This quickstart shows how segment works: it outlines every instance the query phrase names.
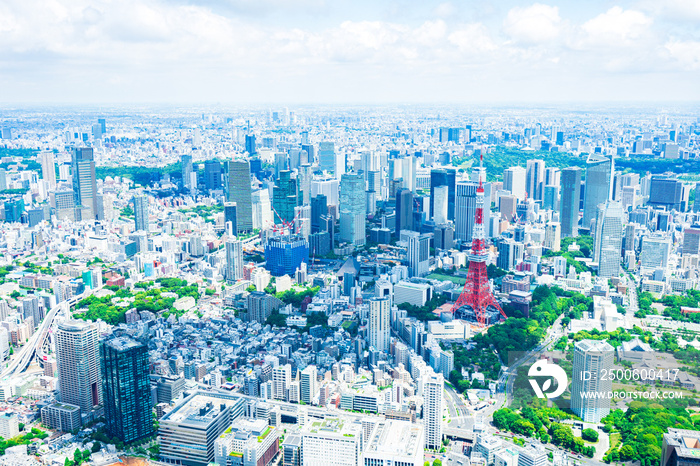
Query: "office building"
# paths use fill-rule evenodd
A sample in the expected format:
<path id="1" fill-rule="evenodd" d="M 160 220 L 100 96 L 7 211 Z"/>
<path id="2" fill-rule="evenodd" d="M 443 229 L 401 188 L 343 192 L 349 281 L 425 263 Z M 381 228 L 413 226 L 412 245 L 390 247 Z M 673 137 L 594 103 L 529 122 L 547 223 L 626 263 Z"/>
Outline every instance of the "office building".
<path id="1" fill-rule="evenodd" d="M 224 202 L 224 220 L 225 230 L 227 234 L 236 236 L 238 233 L 237 206 L 237 205 L 235 202 Z M 226 231 L 226 227 L 227 229 L 230 221 L 230 231 Z"/>
<path id="2" fill-rule="evenodd" d="M 585 188 L 583 218 L 581 226 L 585 229 L 589 229 L 597 216 L 598 205 L 603 204 L 610 200 L 612 195 L 612 184 L 614 168 L 614 159 L 605 157 L 599 154 L 590 154 L 587 160 Z"/>
<path id="3" fill-rule="evenodd" d="M 402 230 L 413 230 L 413 192 L 407 189 L 402 188 L 397 191 L 395 197 L 395 236 L 399 238 Z"/>
<path id="4" fill-rule="evenodd" d="M 324 171 L 331 173 L 335 172 L 336 164 L 336 157 L 335 152 L 334 143 L 329 141 L 324 141 L 319 143 L 318 157 L 319 161 L 319 168 Z M 336 177 L 340 176 L 336 173 Z"/>
<path id="5" fill-rule="evenodd" d="M 612 390 L 612 379 L 603 375 L 611 371 L 613 367 L 614 349 L 606 340 L 582 340 L 574 344 L 574 350 L 571 395 L 571 410 L 585 422 L 597 423 L 610 412 L 610 398 L 604 395 L 595 397 L 594 394 L 606 394 Z"/>
<path id="6" fill-rule="evenodd" d="M 684 191 L 682 182 L 675 178 L 664 176 L 652 176 L 651 181 L 649 199 L 647 204 L 654 207 L 663 208 L 668 211 L 674 210 L 682 212 L 686 210 L 686 203 L 684 197 Z"/>
<path id="7" fill-rule="evenodd" d="M 370 466 L 388 465 L 405 466 L 423 466 L 424 456 L 425 431 L 422 425 L 400 420 L 387 420 L 379 420 L 371 430 L 363 451 L 361 465 Z"/>
<path id="8" fill-rule="evenodd" d="M 580 198 L 581 176 L 582 170 L 578 167 L 569 167 L 561 170 L 561 190 L 560 211 L 561 237 L 574 237 L 578 236 L 578 227 L 580 204 Z"/>
<path id="9" fill-rule="evenodd" d="M 689 228 L 685 228 L 683 231 L 683 236 L 682 255 L 700 254 L 700 225 L 694 225 Z"/>
<path id="10" fill-rule="evenodd" d="M 452 169 L 432 169 L 430 176 L 430 197 L 431 201 L 430 208 L 430 215 L 435 217 L 435 198 L 436 200 L 435 188 L 442 186 L 447 186 L 447 220 L 454 220 L 456 192 L 456 170 Z"/>
<path id="11" fill-rule="evenodd" d="M 433 236 L 435 250 L 436 249 L 448 250 L 454 248 L 454 229 L 452 225 L 446 224 L 436 225 L 433 231 Z"/>
<path id="12" fill-rule="evenodd" d="M 151 390 L 149 378 L 149 368 L 148 347 L 128 337 L 114 337 L 102 342 L 100 348 L 102 381 L 106 428 L 107 434 L 111 437 L 119 438 L 123 443 L 129 443 L 153 435 L 154 431 L 153 420 L 151 409 Z"/>
<path id="13" fill-rule="evenodd" d="M 618 277 L 620 270 L 620 266 L 622 254 L 622 243 L 624 215 L 620 202 L 608 201 L 598 207 L 598 218 L 595 223 L 594 248 L 594 260 L 598 262 L 599 266 L 599 276 L 606 278 Z"/>
<path id="14" fill-rule="evenodd" d="M 232 395 L 209 392 L 196 392 L 187 398 L 172 410 L 163 416 L 159 422 L 160 458 L 162 462 L 186 466 L 207 466 L 215 460 L 215 442 L 236 419 L 240 418 L 243 414 L 246 402 L 244 398 Z"/>
<path id="15" fill-rule="evenodd" d="M 22 216 L 25 210 L 24 200 L 21 198 L 15 198 L 4 202 L 4 208 L 5 222 L 10 223 L 22 223 Z"/>
<path id="16" fill-rule="evenodd" d="M 309 365 L 301 371 L 300 384 L 300 400 L 308 405 L 313 404 L 318 388 L 318 372 L 316 366 L 312 365 Z"/>
<path id="17" fill-rule="evenodd" d="M 473 233 L 476 210 L 476 193 L 478 184 L 470 182 L 461 182 L 457 184 L 456 191 L 455 224 L 455 238 L 464 242 L 471 242 Z"/>
<path id="18" fill-rule="evenodd" d="M 547 249 L 555 252 L 560 250 L 561 231 L 561 227 L 559 222 L 548 222 L 545 226 L 545 237 L 543 246 Z"/>
<path id="19" fill-rule="evenodd" d="M 311 199 L 311 233 L 318 233 L 322 231 L 321 224 L 322 224 L 321 219 L 324 216 L 328 215 L 328 207 L 327 198 L 324 194 L 319 194 Z"/>
<path id="20" fill-rule="evenodd" d="M 94 156 L 92 148 L 75 148 L 72 155 L 72 181 L 75 207 L 80 210 L 80 220 L 98 220 L 97 191 Z"/>
<path id="21" fill-rule="evenodd" d="M 391 298 L 382 298 L 372 297 L 369 302 L 369 324 L 368 328 L 369 340 L 369 344 L 379 351 L 388 352 L 390 345 L 390 328 Z"/>
<path id="22" fill-rule="evenodd" d="M 233 237 L 227 237 L 225 243 L 226 262 L 225 277 L 227 283 L 231 284 L 243 278 L 243 243 Z"/>
<path id="23" fill-rule="evenodd" d="M 433 213 L 433 220 L 435 224 L 446 224 L 448 217 L 448 186 L 437 186 L 433 191 L 433 197 L 430 199 L 433 206 L 432 215 Z"/>
<path id="24" fill-rule="evenodd" d="M 265 246 L 265 253 L 266 267 L 273 276 L 293 275 L 302 262 L 308 263 L 309 259 L 309 242 L 300 235 L 282 235 L 269 238 Z"/>
<path id="25" fill-rule="evenodd" d="M 226 199 L 230 202 L 235 202 L 237 207 L 237 235 L 253 232 L 252 201 L 250 171 L 249 161 L 227 161 L 225 167 L 225 175 L 226 181 L 225 185 L 226 191 Z"/>
<path id="26" fill-rule="evenodd" d="M 523 200 L 527 189 L 526 182 L 526 169 L 517 165 L 516 167 L 511 167 L 505 170 L 503 176 L 503 189 L 508 191 L 519 200 Z"/>
<path id="27" fill-rule="evenodd" d="M 696 213 L 700 211 L 700 196 L 697 195 L 697 193 L 700 193 L 700 182 L 697 182 L 695 186 L 695 190 L 696 196 L 695 194 L 694 202 L 692 207 L 692 211 Z"/>
<path id="28" fill-rule="evenodd" d="M 496 242 L 498 253 L 496 265 L 503 270 L 513 270 L 518 263 L 522 262 L 524 253 L 524 244 L 511 238 L 499 238 Z"/>
<path id="29" fill-rule="evenodd" d="M 545 178 L 545 160 L 535 159 L 527 161 L 526 176 L 526 190 L 528 197 L 538 201 L 543 201 L 543 190 Z"/>
<path id="30" fill-rule="evenodd" d="M 217 160 L 206 160 L 204 166 L 204 182 L 206 190 L 216 190 L 221 188 L 222 182 L 222 168 L 221 163 Z"/>
<path id="31" fill-rule="evenodd" d="M 99 333 L 97 324 L 80 320 L 69 320 L 60 322 L 54 335 L 55 339 L 60 401 L 80 407 L 83 416 L 102 404 L 102 396 L 99 355 Z"/>
<path id="32" fill-rule="evenodd" d="M 664 269 L 668 266 L 668 262 L 671 251 L 671 238 L 667 236 L 663 236 L 645 235 L 642 239 L 641 253 L 640 258 L 642 268 L 649 270 L 660 268 Z"/>
<path id="33" fill-rule="evenodd" d="M 273 198 L 274 220 L 274 224 L 289 223 L 293 222 L 295 215 L 295 207 L 299 205 L 299 192 L 297 183 L 297 179 L 291 177 L 291 171 L 287 170 L 280 170 L 279 176 L 273 189 Z"/>
<path id="34" fill-rule="evenodd" d="M 365 199 L 365 182 L 362 174 L 348 173 L 341 176 L 339 205 L 340 213 L 340 241 L 349 243 L 354 246 L 364 246 L 366 240 L 365 229 L 366 206 Z"/>
<path id="35" fill-rule="evenodd" d="M 256 139 L 255 135 L 251 134 L 247 134 L 246 136 L 245 134 L 245 149 L 248 154 L 251 156 L 257 154 Z"/>
<path id="36" fill-rule="evenodd" d="M 402 231 L 401 236 L 402 240 L 405 236 L 407 240 L 407 259 L 409 268 L 409 272 L 412 277 L 421 277 L 429 274 L 430 252 L 430 243 L 431 235 L 410 231 Z"/>
<path id="37" fill-rule="evenodd" d="M 302 441 L 301 449 L 302 453 L 302 466 L 360 466 L 360 460 L 362 452 L 362 446 L 363 432 L 361 423 L 341 418 L 326 418 L 322 420 L 309 420 L 301 431 Z"/>
<path id="38" fill-rule="evenodd" d="M 149 230 L 148 219 L 149 221 L 148 205 L 148 197 L 145 195 L 138 195 L 134 196 L 133 200 L 135 219 L 135 230 L 148 232 Z"/>
<path id="39" fill-rule="evenodd" d="M 422 385 L 423 407 L 423 421 L 425 432 L 425 448 L 430 449 L 439 449 L 442 445 L 442 427 L 444 378 L 442 374 L 437 374 L 431 371 L 428 373 L 424 373 L 420 381 Z"/>
<path id="40" fill-rule="evenodd" d="M 188 190 L 192 190 L 196 188 L 196 183 L 193 187 L 193 173 L 196 181 L 196 172 L 194 172 L 193 163 L 191 154 L 183 154 L 181 158 L 182 170 L 182 180 L 183 188 Z"/>
<path id="41" fill-rule="evenodd" d="M 41 167 L 42 178 L 47 184 L 49 190 L 53 190 L 56 186 L 56 173 L 55 160 L 53 152 L 46 151 L 39 154 L 39 160 Z"/>
<path id="42" fill-rule="evenodd" d="M 542 444 L 532 442 L 527 445 L 519 451 L 518 456 L 517 466 L 545 466 L 550 464 L 547 451 Z"/>

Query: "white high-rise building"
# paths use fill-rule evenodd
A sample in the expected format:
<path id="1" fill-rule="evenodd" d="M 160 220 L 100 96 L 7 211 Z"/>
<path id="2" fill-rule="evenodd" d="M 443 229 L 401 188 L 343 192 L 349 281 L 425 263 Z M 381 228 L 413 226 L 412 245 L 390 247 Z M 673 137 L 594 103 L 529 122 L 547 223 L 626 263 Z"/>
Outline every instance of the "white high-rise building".
<path id="1" fill-rule="evenodd" d="M 301 379 L 300 383 L 301 401 L 309 405 L 313 403 L 315 395 L 318 390 L 318 382 L 317 384 L 318 372 L 316 366 L 311 365 L 304 368 L 301 372 Z"/>
<path id="2" fill-rule="evenodd" d="M 228 283 L 233 283 L 243 278 L 243 255 L 242 242 L 233 237 L 230 237 L 226 239 L 225 247 L 226 257 L 226 263 L 225 278 Z"/>
<path id="3" fill-rule="evenodd" d="M 574 351 L 571 396 L 571 408 L 573 412 L 581 417 L 584 422 L 598 422 L 610 412 L 610 398 L 606 396 L 612 389 L 612 378 L 604 376 L 613 368 L 614 350 L 610 344 L 602 340 L 581 340 L 575 344 Z"/>
<path id="4" fill-rule="evenodd" d="M 388 298 L 375 298 L 370 298 L 369 327 L 369 335 L 370 345 L 375 347 L 379 351 L 389 352 L 390 343 L 390 322 L 391 300 Z"/>
<path id="5" fill-rule="evenodd" d="M 80 407 L 82 414 L 86 414 L 102 403 L 99 348 L 99 334 L 98 327 L 95 323 L 77 320 L 72 320 L 59 323 L 55 336 L 57 368 L 58 372 L 60 401 Z"/>
<path id="6" fill-rule="evenodd" d="M 426 276 L 429 272 L 430 254 L 430 244 L 431 234 L 421 234 L 417 232 L 402 230 L 401 235 L 402 238 L 406 237 L 407 241 L 407 256 L 409 269 L 411 276 L 416 277 Z"/>
<path id="7" fill-rule="evenodd" d="M 548 222 L 545 227 L 545 235 L 544 246 L 545 248 L 555 252 L 560 250 L 561 238 L 561 226 L 559 222 Z"/>
<path id="8" fill-rule="evenodd" d="M 422 394 L 424 399 L 423 408 L 423 416 L 425 432 L 425 447 L 429 449 L 439 449 L 442 445 L 442 427 L 444 378 L 442 374 L 435 374 L 432 370 L 423 374 L 421 381 L 422 383 Z"/>
<path id="9" fill-rule="evenodd" d="M 507 190 L 519 200 L 524 199 L 526 190 L 526 172 L 525 168 L 518 166 L 514 167 L 511 167 L 505 170 L 503 176 L 503 189 Z"/>
<path id="10" fill-rule="evenodd" d="M 624 216 L 624 212 L 620 203 L 612 201 L 608 201 L 598 206 L 598 213 L 595 225 L 595 244 L 594 259 L 599 263 L 599 276 L 605 278 L 618 277 L 620 270 Z"/>
<path id="11" fill-rule="evenodd" d="M 440 225 L 446 223 L 448 218 L 448 186 L 436 186 L 434 189 L 434 194 L 433 204 L 434 202 L 433 220 L 436 225 Z"/>
<path id="12" fill-rule="evenodd" d="M 645 235 L 642 239 L 642 247 L 640 259 L 641 261 L 641 266 L 646 269 L 666 268 L 668 264 L 668 260 L 671 252 L 671 237 Z"/>
<path id="13" fill-rule="evenodd" d="M 56 181 L 55 160 L 53 152 L 47 152 L 39 153 L 39 160 L 41 167 L 42 177 L 46 182 L 48 186 L 49 190 L 53 190 L 56 186 Z"/>
<path id="14" fill-rule="evenodd" d="M 286 364 L 274 368 L 272 373 L 273 391 L 273 398 L 277 400 L 287 401 L 287 391 L 291 383 L 291 364 Z"/>
<path id="15" fill-rule="evenodd" d="M 519 451 L 517 457 L 517 466 L 545 466 L 550 464 L 547 451 L 542 444 L 536 443 L 531 443 Z"/>

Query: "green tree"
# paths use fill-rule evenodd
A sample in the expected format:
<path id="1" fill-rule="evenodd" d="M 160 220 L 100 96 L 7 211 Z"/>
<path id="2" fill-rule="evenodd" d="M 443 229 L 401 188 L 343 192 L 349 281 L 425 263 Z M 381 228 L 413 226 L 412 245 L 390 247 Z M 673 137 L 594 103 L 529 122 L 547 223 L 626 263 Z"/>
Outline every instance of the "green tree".
<path id="1" fill-rule="evenodd" d="M 582 430 L 582 438 L 585 440 L 592 442 L 597 442 L 599 437 L 599 435 L 597 431 L 593 429 L 589 428 Z"/>

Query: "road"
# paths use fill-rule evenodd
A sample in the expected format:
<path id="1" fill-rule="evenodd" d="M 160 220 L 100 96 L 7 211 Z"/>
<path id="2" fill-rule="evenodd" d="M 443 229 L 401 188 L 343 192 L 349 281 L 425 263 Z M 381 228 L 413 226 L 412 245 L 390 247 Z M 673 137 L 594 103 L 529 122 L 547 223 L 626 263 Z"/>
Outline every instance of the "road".
<path id="1" fill-rule="evenodd" d="M 65 302 L 60 303 L 53 307 L 45 317 L 37 329 L 26 344 L 23 346 L 0 375 L 1 379 L 11 378 L 20 374 L 29 366 L 38 349 L 42 347 L 49 330 L 53 324 L 55 318 L 61 311 L 66 312 L 69 308 L 77 303 L 82 298 L 91 295 L 92 289 Z"/>

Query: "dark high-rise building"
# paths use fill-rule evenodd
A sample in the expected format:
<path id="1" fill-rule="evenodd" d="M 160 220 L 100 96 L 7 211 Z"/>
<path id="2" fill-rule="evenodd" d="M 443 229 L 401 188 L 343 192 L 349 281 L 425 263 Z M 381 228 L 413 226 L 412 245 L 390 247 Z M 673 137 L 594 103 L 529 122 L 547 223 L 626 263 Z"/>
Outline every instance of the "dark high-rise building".
<path id="1" fill-rule="evenodd" d="M 252 205 L 251 183 L 250 176 L 250 167 L 248 161 L 227 161 L 225 173 L 226 181 L 225 185 L 226 191 L 226 197 L 228 201 L 236 202 L 237 207 L 237 234 L 252 232 L 253 228 Z"/>
<path id="2" fill-rule="evenodd" d="M 100 125 L 101 133 L 104 135 L 106 132 L 106 119 L 104 118 L 98 118 L 98 124 Z"/>
<path id="3" fill-rule="evenodd" d="M 403 188 L 396 192 L 395 224 L 396 224 L 395 232 L 396 238 L 400 237 L 401 230 L 412 230 L 413 226 L 413 194 L 411 190 Z"/>
<path id="4" fill-rule="evenodd" d="M 590 154 L 587 160 L 584 206 L 582 228 L 586 229 L 590 229 L 592 221 L 596 219 L 598 205 L 603 204 L 610 200 L 612 195 L 612 186 L 614 167 L 614 159 L 602 156 L 598 154 Z"/>
<path id="5" fill-rule="evenodd" d="M 543 200 L 543 188 L 545 180 L 545 161 L 540 159 L 527 160 L 526 177 L 526 188 L 528 196 L 533 199 L 540 201 Z"/>
<path id="6" fill-rule="evenodd" d="M 217 160 L 207 160 L 204 167 L 205 179 L 205 185 L 206 189 L 211 190 L 221 189 L 222 170 L 221 163 Z"/>
<path id="7" fill-rule="evenodd" d="M 97 189 L 93 148 L 75 148 L 72 157 L 72 179 L 75 205 L 81 211 L 81 220 L 94 220 L 97 215 Z"/>
<path id="8" fill-rule="evenodd" d="M 191 189 L 194 187 L 191 185 L 192 181 L 193 165 L 192 160 L 192 156 L 189 154 L 183 154 L 181 158 L 182 168 L 182 180 L 183 188 L 187 189 Z"/>
<path id="9" fill-rule="evenodd" d="M 455 210 L 456 175 L 456 171 L 453 169 L 431 169 L 430 188 L 430 216 L 434 217 L 434 189 L 439 186 L 448 186 L 448 211 L 447 216 L 448 220 L 454 220 Z"/>
<path id="10" fill-rule="evenodd" d="M 147 196 L 143 195 L 138 195 L 133 198 L 135 221 L 135 231 L 140 231 L 138 230 L 149 232 L 148 221 L 148 200 Z"/>
<path id="11" fill-rule="evenodd" d="M 295 208 L 299 203 L 299 192 L 296 178 L 291 178 L 291 172 L 288 170 L 283 170 L 279 172 L 279 177 L 273 189 L 273 193 L 274 223 L 291 222 L 295 219 Z"/>
<path id="12" fill-rule="evenodd" d="M 256 144 L 256 140 L 255 135 L 246 135 L 245 138 L 245 147 L 246 153 L 247 151 L 249 155 L 253 155 L 257 153 Z"/>
<path id="13" fill-rule="evenodd" d="M 321 229 L 321 217 L 328 214 L 327 198 L 324 194 L 320 194 L 315 197 L 311 199 L 311 233 L 318 233 Z"/>
<path id="14" fill-rule="evenodd" d="M 578 222 L 579 216 L 580 194 L 581 176 L 582 170 L 578 167 L 569 167 L 561 170 L 561 190 L 560 211 L 561 237 L 574 237 L 578 236 Z"/>
<path id="15" fill-rule="evenodd" d="M 265 251 L 266 267 L 273 276 L 293 275 L 302 262 L 308 263 L 309 257 L 309 245 L 306 239 L 299 235 L 293 235 L 289 236 L 278 236 L 269 239 L 265 247 Z"/>
<path id="16" fill-rule="evenodd" d="M 237 227 L 237 204 L 234 202 L 224 202 L 224 223 L 225 227 L 230 221 L 232 225 L 231 233 L 234 235 L 237 235 L 238 228 Z"/>
<path id="17" fill-rule="evenodd" d="M 107 431 L 110 436 L 119 438 L 122 442 L 127 443 L 153 435 L 154 430 L 151 406 L 151 392 L 148 369 L 148 347 L 128 337 L 115 337 L 101 342 L 100 349 L 103 396 L 106 426 Z"/>
<path id="18" fill-rule="evenodd" d="M 22 198 L 18 198 L 10 200 L 4 202 L 5 221 L 9 223 L 20 223 L 22 219 L 22 215 L 25 209 L 24 202 Z"/>
<path id="19" fill-rule="evenodd" d="M 251 172 L 258 180 L 262 179 L 263 170 L 262 167 L 262 160 L 258 158 L 251 158 L 250 161 L 250 170 Z"/>
<path id="20" fill-rule="evenodd" d="M 685 203 L 683 199 L 683 187 L 682 182 L 674 178 L 663 176 L 653 176 L 651 180 L 650 192 L 648 205 L 656 207 L 662 207 L 668 210 L 684 211 Z"/>

